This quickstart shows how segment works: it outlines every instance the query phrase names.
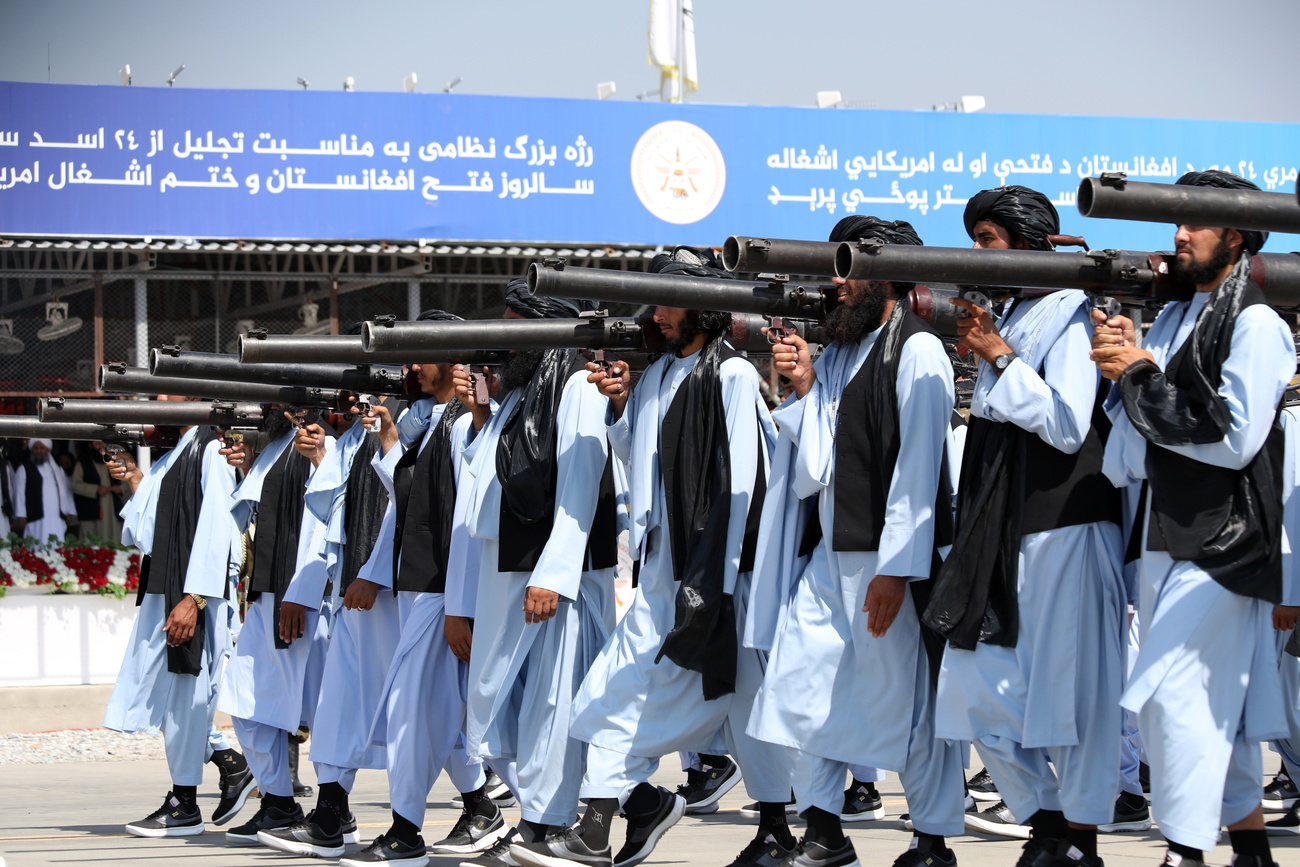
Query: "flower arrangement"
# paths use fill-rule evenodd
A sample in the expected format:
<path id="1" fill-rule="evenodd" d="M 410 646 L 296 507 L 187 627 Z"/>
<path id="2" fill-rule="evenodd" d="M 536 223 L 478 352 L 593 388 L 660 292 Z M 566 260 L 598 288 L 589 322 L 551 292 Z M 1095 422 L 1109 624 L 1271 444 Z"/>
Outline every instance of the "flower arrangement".
<path id="1" fill-rule="evenodd" d="M 60 542 L 53 536 L 44 544 L 30 538 L 20 538 L 13 534 L 6 540 L 0 541 L 0 598 L 8 587 L 47 586 L 51 593 L 93 593 L 120 598 L 138 589 L 140 562 L 140 554 L 119 544 L 99 539 L 70 539 Z"/>

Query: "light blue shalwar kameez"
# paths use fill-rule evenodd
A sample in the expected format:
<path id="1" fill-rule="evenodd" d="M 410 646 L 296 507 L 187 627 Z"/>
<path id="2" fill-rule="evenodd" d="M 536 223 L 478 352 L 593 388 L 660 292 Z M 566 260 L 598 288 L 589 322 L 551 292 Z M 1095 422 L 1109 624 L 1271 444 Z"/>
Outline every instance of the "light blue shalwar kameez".
<path id="1" fill-rule="evenodd" d="M 502 489 L 496 473 L 496 456 L 501 427 L 523 392 L 513 389 L 466 452 L 474 478 L 468 519 L 472 534 L 484 541 L 475 614 L 475 632 L 470 664 L 466 743 L 470 756 L 516 760 L 522 819 L 549 825 L 568 825 L 575 817 L 586 752 L 584 742 L 570 736 L 573 700 L 583 679 L 614 627 L 614 568 L 584 571 L 585 554 L 608 452 L 606 437 L 606 400 L 582 369 L 571 375 L 564 386 L 556 420 L 558 465 L 554 527 L 533 572 L 498 572 L 499 546 L 511 541 L 498 539 Z M 560 597 L 557 614 L 541 624 L 526 624 L 523 609 L 527 586 L 555 591 Z"/>
<path id="2" fill-rule="evenodd" d="M 656 656 L 674 623 L 678 588 L 667 530 L 663 471 L 659 464 L 663 420 L 678 390 L 701 357 L 698 352 L 684 358 L 664 356 L 643 373 L 620 419 L 608 426 L 609 443 L 617 457 L 630 466 L 632 517 L 629 549 L 644 553 L 638 590 L 629 609 L 588 672 L 574 704 L 573 736 L 589 744 L 581 798 L 625 798 L 636 785 L 649 780 L 663 755 L 681 749 L 708 751 L 721 728 L 728 750 L 739 763 L 749 795 L 759 801 L 783 803 L 791 789 L 791 763 L 787 749 L 753 739 L 745 733 L 752 705 L 766 666 L 766 653 L 741 647 L 738 654 L 735 693 L 705 702 L 701 675 Z M 735 356 L 720 363 L 719 375 L 730 453 L 730 507 L 723 591 L 734 596 L 738 644 L 742 636 L 750 573 L 738 574 L 746 524 L 760 460 L 765 474 L 776 431 L 760 395 L 758 375 L 750 361 Z"/>
<path id="3" fill-rule="evenodd" d="M 287 734 L 304 723 L 312 725 L 328 638 L 328 616 L 321 616 L 328 566 L 323 553 L 327 525 L 305 508 L 299 530 L 295 572 L 283 599 L 307 607 L 304 634 L 282 650 L 274 646 L 279 624 L 275 620 L 275 596 L 267 591 L 247 607 L 243 629 L 225 671 L 217 708 L 231 715 L 235 730 L 262 794 L 292 797 L 293 789 L 288 764 Z M 232 495 L 231 510 L 241 531 L 253 522 L 266 475 L 287 448 L 292 448 L 293 432 L 288 433 L 259 453 L 248 473 Z M 334 448 L 335 438 L 326 437 L 326 450 Z"/>
<path id="4" fill-rule="evenodd" d="M 817 380 L 803 399 L 790 398 L 772 413 L 780 432 L 764 513 L 746 638 L 748 646 L 772 646 L 767 673 L 756 700 L 749 730 L 753 736 L 795 750 L 794 791 L 800 813 L 814 806 L 838 816 L 841 812 L 846 769 L 851 763 L 898 771 L 916 830 L 945 837 L 963 833 L 962 748 L 935 736 L 935 689 L 910 588 L 887 634 L 876 639 L 867 631 L 868 613 L 862 611 L 869 583 L 877 575 L 905 576 L 911 581 L 929 578 L 934 552 L 934 508 L 954 401 L 952 368 L 940 340 L 929 334 L 914 335 L 901 348 L 897 378 L 900 450 L 889 489 L 879 550 L 866 552 L 833 551 L 831 545 L 835 516 L 835 441 L 838 405 L 844 390 L 865 361 L 882 329 L 875 329 L 852 346 L 830 345 L 814 365 Z M 817 496 L 823 538 L 808 559 L 795 559 L 803 533 L 800 501 Z"/>
<path id="5" fill-rule="evenodd" d="M 417 826 L 423 823 L 428 795 L 444 767 L 457 791 L 469 793 L 484 783 L 481 761 L 469 759 L 458 744 L 464 726 L 467 664 L 457 659 L 446 641 L 444 619 L 446 615 L 473 617 L 472 600 L 467 614 L 462 602 L 465 570 L 464 540 L 468 538 L 462 513 L 463 451 L 471 437 L 472 415 L 465 412 L 452 426 L 450 447 L 458 492 L 453 518 L 445 593 L 398 591 L 396 597 L 399 642 L 384 680 L 381 702 L 370 733 L 372 742 L 385 746 L 391 810 Z M 377 547 L 368 568 L 382 555 L 391 586 L 396 526 L 394 471 L 406 448 L 426 449 L 447 405 L 424 399 L 413 405 L 401 446 L 371 459 L 390 496 L 381 534 L 383 553 Z"/>
<path id="6" fill-rule="evenodd" d="M 946 648 L 939 687 L 938 735 L 972 741 L 1013 814 L 1026 820 L 1039 810 L 1063 811 L 1069 821 L 1087 825 L 1111 822 L 1119 780 L 1122 717 L 1118 702 L 1125 675 L 1124 637 L 1126 606 L 1120 527 L 1101 521 L 1027 534 L 1021 538 L 1018 571 L 1019 632 L 1015 648 L 979 643 L 974 650 Z M 1018 356 L 1000 376 L 982 360 L 972 400 L 972 415 L 1019 426 L 1065 454 L 1077 453 L 1088 432 L 1100 377 L 1089 357 L 1092 331 L 1086 295 L 1075 289 L 1021 302 L 998 329 Z"/>
<path id="7" fill-rule="evenodd" d="M 338 782 L 350 793 L 358 768 L 383 769 L 387 761 L 384 749 L 370 745 L 369 730 L 380 704 L 385 678 L 397 644 L 399 629 L 396 601 L 391 591 L 391 547 L 384 547 L 382 535 L 374 546 L 380 558 L 372 557 L 355 577 L 381 586 L 370 610 L 345 610 L 342 605 L 341 579 L 348 511 L 356 506 L 345 499 L 347 484 L 359 449 L 371 432 L 355 421 L 314 469 L 306 485 L 305 508 L 326 526 L 323 551 L 328 581 L 333 590 L 333 619 L 312 729 L 311 755 L 318 783 Z M 374 522 L 382 522 L 382 512 L 371 517 Z"/>
<path id="8" fill-rule="evenodd" d="M 235 472 L 219 453 L 220 443 L 214 440 L 205 447 L 202 459 L 203 500 L 184 583 L 184 592 L 202 594 L 209 602 L 200 615 L 205 618 L 205 635 L 201 670 L 197 676 L 171 673 L 167 668 L 165 623 L 168 615 L 163 594 L 147 593 L 139 607 L 123 663 L 105 714 L 104 727 L 127 732 L 162 732 L 172 783 L 183 786 L 201 785 L 204 764 L 216 748 L 225 748 L 224 740 L 211 740 L 222 662 L 231 650 L 229 589 L 231 576 L 230 551 L 238 549 L 239 535 L 229 511 L 229 498 L 235 486 Z M 156 461 L 122 511 L 124 544 L 137 546 L 145 555 L 152 552 L 156 512 L 163 477 L 200 429 L 190 428 L 172 451 Z"/>
<path id="9" fill-rule="evenodd" d="M 1166 839 L 1205 851 L 1215 848 L 1219 826 L 1234 824 L 1249 815 L 1260 804 L 1262 768 L 1258 742 L 1286 735 L 1270 604 L 1227 591 L 1193 562 L 1173 560 L 1167 552 L 1145 550 L 1150 511 L 1145 515 L 1140 570 L 1141 648 L 1121 704 L 1138 714 L 1150 767 L 1153 815 Z M 1243 469 L 1265 444 L 1281 395 L 1295 368 L 1295 348 L 1287 326 L 1269 307 L 1261 305 L 1245 308 L 1237 319 L 1219 390 L 1232 413 L 1231 427 L 1221 442 L 1167 448 L 1205 464 Z M 1114 424 L 1106 450 L 1105 472 L 1117 484 L 1134 484 L 1146 478 L 1146 440 L 1132 427 L 1114 388 L 1106 405 Z M 1197 293 L 1193 300 L 1168 304 L 1153 323 L 1144 345 L 1163 369 L 1186 339 L 1210 293 Z"/>
<path id="10" fill-rule="evenodd" d="M 1295 557 L 1295 546 L 1300 543 L 1300 498 L 1295 496 L 1300 483 L 1300 406 L 1285 407 L 1281 418 L 1286 437 L 1286 454 L 1283 470 L 1284 519 L 1283 558 L 1283 605 L 1300 606 L 1300 575 L 1295 574 L 1299 565 Z M 1272 742 L 1273 749 L 1280 754 L 1288 775 L 1294 780 L 1300 778 L 1300 658 L 1285 652 L 1285 647 L 1292 635 L 1292 630 L 1276 632 L 1279 676 L 1282 688 L 1282 703 L 1288 718 L 1289 735 Z"/>

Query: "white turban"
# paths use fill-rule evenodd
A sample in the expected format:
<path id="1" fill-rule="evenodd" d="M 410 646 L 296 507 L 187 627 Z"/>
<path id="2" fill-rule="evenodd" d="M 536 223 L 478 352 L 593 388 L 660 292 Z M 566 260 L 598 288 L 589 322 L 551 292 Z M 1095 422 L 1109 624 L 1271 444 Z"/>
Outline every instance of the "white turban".
<path id="1" fill-rule="evenodd" d="M 52 450 L 53 444 L 52 440 L 48 438 L 33 438 L 28 441 L 29 449 L 39 443 L 45 445 L 47 449 Z"/>

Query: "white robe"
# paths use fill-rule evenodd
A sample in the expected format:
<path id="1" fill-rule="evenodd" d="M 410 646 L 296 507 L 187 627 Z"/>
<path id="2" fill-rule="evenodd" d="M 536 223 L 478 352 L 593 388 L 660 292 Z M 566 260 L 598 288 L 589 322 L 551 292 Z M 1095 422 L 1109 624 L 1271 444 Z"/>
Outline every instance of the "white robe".
<path id="1" fill-rule="evenodd" d="M 1167 552 L 1145 551 L 1150 512 L 1142 516 L 1143 546 L 1140 568 L 1141 648 L 1121 704 L 1138 715 L 1152 770 L 1153 815 L 1169 839 L 1207 851 L 1215 846 L 1219 825 L 1238 822 L 1259 804 L 1259 741 L 1286 736 L 1288 723 L 1282 705 L 1270 604 L 1228 592 L 1193 562 L 1173 560 Z M 1295 367 L 1295 348 L 1288 328 L 1270 308 L 1259 304 L 1242 310 L 1236 321 L 1229 355 L 1223 366 L 1219 391 L 1231 411 L 1231 426 L 1222 441 L 1166 448 L 1212 466 L 1240 469 L 1249 463 L 1266 441 L 1275 410 Z M 1114 388 L 1106 406 L 1114 424 L 1107 446 L 1105 472 L 1117 484 L 1136 484 L 1146 478 L 1146 440 L 1132 427 Z M 1152 325 L 1144 345 L 1163 369 L 1186 339 L 1210 293 L 1197 293 L 1193 300 L 1168 304 Z"/>
<path id="2" fill-rule="evenodd" d="M 573 695 L 614 626 L 614 568 L 583 571 L 586 547 L 608 453 L 605 428 L 606 400 L 579 370 L 565 382 L 556 420 L 558 473 L 553 529 L 533 572 L 499 572 L 498 568 L 501 486 L 496 474 L 496 456 L 501 427 L 521 393 L 518 389 L 507 395 L 498 411 L 467 450 L 473 476 L 469 522 L 472 534 L 484 541 L 476 608 L 466 731 L 467 748 L 472 757 L 516 759 L 523 819 L 553 825 L 568 824 L 575 814 L 583 766 L 583 743 L 568 736 Z M 528 586 L 554 591 L 561 596 L 556 615 L 542 624 L 526 624 L 522 609 Z"/>

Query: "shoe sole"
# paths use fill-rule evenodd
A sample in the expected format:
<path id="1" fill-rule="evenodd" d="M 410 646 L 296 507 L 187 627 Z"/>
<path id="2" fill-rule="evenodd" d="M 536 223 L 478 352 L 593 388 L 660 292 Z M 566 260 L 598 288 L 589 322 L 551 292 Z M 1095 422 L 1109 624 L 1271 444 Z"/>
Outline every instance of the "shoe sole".
<path id="1" fill-rule="evenodd" d="M 443 845 L 435 844 L 428 847 L 429 854 L 469 854 L 481 852 L 490 848 L 509 834 L 511 827 L 503 822 L 502 826 L 490 832 L 482 838 L 470 844 L 457 844 Z"/>
<path id="2" fill-rule="evenodd" d="M 522 867 L 576 867 L 589 867 L 577 861 L 543 853 L 534 852 L 530 850 L 521 850 L 523 854 L 514 852 L 517 844 L 511 847 L 510 857 Z"/>
<path id="3" fill-rule="evenodd" d="M 1267 834 L 1271 836 L 1300 836 L 1300 826 L 1271 826 L 1266 823 L 1265 829 Z"/>
<path id="4" fill-rule="evenodd" d="M 220 814 L 214 813 L 212 820 L 213 825 L 222 826 L 235 816 L 243 808 L 252 792 L 256 787 L 256 780 L 250 775 L 248 781 L 230 809 L 225 813 Z"/>
<path id="5" fill-rule="evenodd" d="M 974 815 L 967 814 L 964 818 L 964 824 L 966 828 L 988 834 L 1019 839 L 1029 839 L 1031 829 L 1027 826 L 988 822 Z"/>
<path id="6" fill-rule="evenodd" d="M 507 851 L 502 857 L 499 863 L 508 867 L 520 867 L 517 861 Z M 458 867 L 481 867 L 481 865 L 473 863 L 472 859 L 459 862 Z"/>
<path id="7" fill-rule="evenodd" d="M 295 840 L 289 840 L 275 836 L 262 830 L 257 836 L 258 842 L 272 849 L 298 855 L 335 859 L 340 858 L 346 849 L 343 845 L 335 846 L 328 846 Z"/>
<path id="8" fill-rule="evenodd" d="M 915 830 L 913 822 L 910 818 L 900 818 L 896 823 L 898 827 L 906 831 L 913 831 Z"/>
<path id="9" fill-rule="evenodd" d="M 1282 799 L 1266 799 L 1262 800 L 1261 805 L 1264 812 L 1288 812 L 1300 799 L 1294 798 L 1284 798 Z"/>
<path id="10" fill-rule="evenodd" d="M 968 795 L 976 801 L 981 801 L 996 802 L 1003 799 L 998 791 L 984 792 L 971 790 Z"/>
<path id="11" fill-rule="evenodd" d="M 344 844 L 357 844 L 362 842 L 362 839 L 358 829 L 348 832 L 343 833 Z"/>
<path id="12" fill-rule="evenodd" d="M 854 813 L 841 813 L 840 818 L 842 823 L 849 823 L 871 821 L 877 820 L 883 818 L 886 813 L 885 808 L 882 806 L 873 810 L 866 810 Z"/>
<path id="13" fill-rule="evenodd" d="M 159 838 L 189 836 L 196 836 L 206 833 L 206 829 L 203 823 L 191 826 L 181 826 L 157 829 L 143 828 L 131 825 L 126 825 L 125 830 L 130 835 L 143 838 Z"/>
<path id="14" fill-rule="evenodd" d="M 634 867 L 646 859 L 653 851 L 659 839 L 674 825 L 682 818 L 685 812 L 685 800 L 679 796 L 674 795 L 674 803 L 673 808 L 667 816 L 651 829 L 650 834 L 642 844 L 639 852 L 631 857 L 620 861 L 616 860 L 612 862 L 613 867 Z"/>
<path id="15" fill-rule="evenodd" d="M 429 862 L 428 855 L 423 855 L 380 861 L 358 861 L 346 858 L 342 859 L 338 862 L 339 867 L 374 867 L 378 864 L 387 867 L 425 867 Z"/>
<path id="16" fill-rule="evenodd" d="M 696 802 L 687 805 L 686 814 L 705 814 L 717 811 L 717 803 L 741 781 L 742 776 L 738 767 L 733 766 L 733 773 L 721 782 L 717 788 L 707 797 Z"/>
<path id="17" fill-rule="evenodd" d="M 685 811 L 685 815 L 709 815 L 717 812 L 720 807 L 716 799 L 710 802 L 700 805 L 688 805 Z M 758 817 L 757 812 L 751 815 Z"/>
<path id="18" fill-rule="evenodd" d="M 761 819 L 760 811 L 748 809 L 743 807 L 738 810 L 739 816 L 749 819 Z M 788 817 L 794 817 L 798 815 L 797 808 L 793 803 L 786 805 L 785 815 Z"/>
<path id="19" fill-rule="evenodd" d="M 1098 831 L 1104 833 L 1141 832 L 1152 829 L 1153 824 L 1152 820 L 1148 818 L 1147 819 L 1113 823 L 1109 823 L 1098 826 Z"/>

